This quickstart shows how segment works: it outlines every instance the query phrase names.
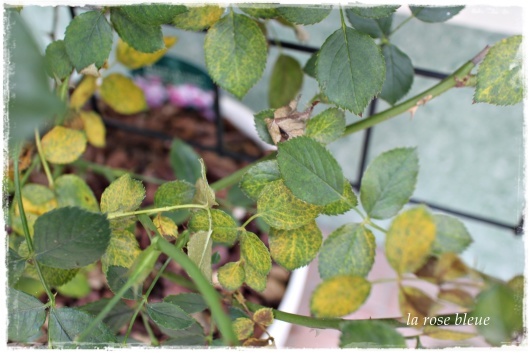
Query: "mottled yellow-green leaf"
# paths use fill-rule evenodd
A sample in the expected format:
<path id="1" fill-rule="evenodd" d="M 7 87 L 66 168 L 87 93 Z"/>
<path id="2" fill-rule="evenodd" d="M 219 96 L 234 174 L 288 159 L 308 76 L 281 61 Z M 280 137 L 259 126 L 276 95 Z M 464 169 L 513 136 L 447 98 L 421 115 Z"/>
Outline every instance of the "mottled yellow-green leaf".
<path id="1" fill-rule="evenodd" d="M 72 94 L 70 98 L 70 102 L 69 104 L 71 108 L 76 109 L 80 109 L 94 93 L 96 89 L 96 77 L 91 75 L 85 75 Z"/>
<path id="2" fill-rule="evenodd" d="M 325 206 L 324 207 L 322 213 L 328 215 L 336 215 L 343 214 L 357 206 L 358 202 L 357 198 L 351 186 L 351 185 L 347 179 L 344 179 L 344 191 L 340 199 Z"/>
<path id="3" fill-rule="evenodd" d="M 524 276 L 522 275 L 517 275 L 507 282 L 507 286 L 513 290 L 514 292 L 516 297 L 521 301 L 524 297 Z"/>
<path id="4" fill-rule="evenodd" d="M 173 237 L 178 237 L 178 227 L 173 220 L 168 217 L 158 214 L 153 220 L 153 222 L 160 234 Z"/>
<path id="5" fill-rule="evenodd" d="M 441 288 L 438 294 L 438 298 L 441 300 L 444 300 L 461 306 L 467 308 L 471 308 L 474 304 L 474 300 L 473 296 L 466 291 L 458 288 L 445 289 Z"/>
<path id="6" fill-rule="evenodd" d="M 177 37 L 171 36 L 173 37 L 164 37 L 165 48 L 160 50 L 153 53 L 145 53 L 138 51 L 119 38 L 116 51 L 116 56 L 118 61 L 130 69 L 135 69 L 146 66 L 149 66 L 153 64 L 163 57 L 169 48 L 171 48 L 177 41 Z"/>
<path id="7" fill-rule="evenodd" d="M 267 56 L 267 46 L 265 38 L 259 26 L 250 17 L 231 12 L 218 21 L 209 29 L 205 39 L 205 59 L 208 72 L 214 81 L 222 87 L 239 98 L 243 97 L 248 91 L 261 77 L 265 68 Z"/>
<path id="8" fill-rule="evenodd" d="M 269 183 L 264 187 L 258 199 L 258 212 L 269 226 L 279 229 L 295 229 L 309 223 L 316 218 L 322 209 L 322 207 L 307 203 L 295 197 L 289 189 L 285 185 L 282 180 L 278 180 Z"/>
<path id="9" fill-rule="evenodd" d="M 502 40 L 491 47 L 488 52 L 483 62 L 480 64 L 477 75 L 477 82 L 474 101 L 500 105 L 510 105 L 515 104 L 521 101 L 523 97 L 523 74 L 522 70 L 523 56 L 522 35 L 516 35 Z"/>
<path id="10" fill-rule="evenodd" d="M 174 26 L 185 30 L 196 31 L 200 31 L 208 28 L 218 21 L 221 17 L 225 9 L 215 5 L 206 5 L 202 6 L 189 6 L 187 12 L 176 16 L 173 21 Z"/>
<path id="11" fill-rule="evenodd" d="M 113 230 L 109 244 L 104 255 L 102 256 L 101 261 L 104 273 L 106 273 L 110 266 L 118 266 L 130 269 L 141 252 L 138 242 L 134 234 L 127 230 Z"/>
<path id="12" fill-rule="evenodd" d="M 67 283 L 73 279 L 79 270 L 80 269 L 66 269 L 54 268 L 50 267 L 40 264 L 40 269 L 45 280 L 48 285 L 55 287 L 63 285 Z M 36 269 L 34 265 L 29 263 L 26 265 L 25 274 L 28 276 L 35 279 L 40 279 Z"/>
<path id="13" fill-rule="evenodd" d="M 245 280 L 245 271 L 241 262 L 230 262 L 219 268 L 218 273 L 218 279 L 220 284 L 226 289 L 230 291 L 238 290 Z"/>
<path id="14" fill-rule="evenodd" d="M 251 232 L 242 232 L 240 239 L 240 243 L 241 255 L 245 262 L 247 266 L 251 266 L 259 273 L 263 275 L 267 275 L 270 271 L 271 267 L 271 260 L 269 252 L 267 248 L 263 243 L 258 237 L 258 236 Z"/>
<path id="15" fill-rule="evenodd" d="M 269 326 L 273 324 L 274 318 L 273 312 L 271 308 L 259 308 L 253 315 L 253 319 L 255 322 L 264 326 Z"/>
<path id="16" fill-rule="evenodd" d="M 238 340 L 243 340 L 250 337 L 253 334 L 254 330 L 254 322 L 248 318 L 240 317 L 235 320 L 232 324 L 234 330 L 237 336 Z"/>
<path id="17" fill-rule="evenodd" d="M 145 196 L 145 190 L 141 181 L 135 180 L 128 174 L 124 174 L 119 178 L 112 182 L 104 191 L 101 197 L 101 211 L 104 213 L 123 212 L 134 211 L 140 206 Z"/>
<path id="18" fill-rule="evenodd" d="M 147 109 L 147 105 L 143 91 L 129 78 L 117 73 L 104 77 L 100 90 L 101 98 L 113 109 L 117 112 L 123 114 L 133 114 L 141 112 Z"/>
<path id="19" fill-rule="evenodd" d="M 155 194 L 154 198 L 154 202 L 157 207 L 164 207 L 178 205 L 189 204 L 193 203 L 193 200 L 195 192 L 195 186 L 185 181 L 181 180 L 177 180 L 169 182 L 160 185 Z"/>
<path id="20" fill-rule="evenodd" d="M 43 185 L 30 183 L 25 185 L 22 189 L 22 202 L 25 212 L 34 213 L 32 214 L 40 215 L 45 213 L 57 207 L 58 203 L 54 193 L 50 189 Z M 18 208 L 18 203 L 15 207 L 15 212 L 17 215 L 20 214 Z"/>
<path id="21" fill-rule="evenodd" d="M 88 142 L 94 146 L 101 148 L 105 146 L 106 129 L 102 119 L 96 112 L 80 111 L 79 115 L 81 117 Z"/>
<path id="22" fill-rule="evenodd" d="M 338 317 L 346 315 L 355 311 L 366 301 L 371 289 L 371 284 L 366 279 L 357 276 L 339 275 L 325 280 L 318 286 L 312 294 L 310 305 L 312 313 L 318 317 Z"/>
<path id="23" fill-rule="evenodd" d="M 457 341 L 469 339 L 475 337 L 476 335 L 475 333 L 465 332 L 453 330 L 443 329 L 439 327 L 435 326 L 428 326 L 423 329 L 423 334 L 434 339 L 445 340 Z"/>
<path id="24" fill-rule="evenodd" d="M 241 190 L 249 197 L 254 200 L 258 199 L 263 189 L 269 182 L 281 179 L 281 175 L 276 160 L 272 160 L 270 161 L 265 161 L 258 163 L 249 169 L 241 178 L 240 185 Z"/>
<path id="25" fill-rule="evenodd" d="M 228 214 L 221 210 L 215 209 L 210 209 L 211 218 L 212 234 L 212 238 L 214 241 L 228 244 L 233 244 L 237 238 L 238 232 L 237 225 L 234 219 Z M 194 213 L 188 224 L 189 229 L 194 232 L 202 230 L 204 231 L 208 231 L 210 226 L 208 211 L 204 210 L 200 210 Z"/>
<path id="26" fill-rule="evenodd" d="M 59 177 L 55 181 L 55 192 L 57 196 L 58 207 L 76 206 L 90 211 L 99 212 L 99 205 L 92 191 L 85 181 L 78 176 L 73 174 L 66 174 Z"/>
<path id="27" fill-rule="evenodd" d="M 336 108 L 329 108 L 310 119 L 307 123 L 305 135 L 314 139 L 321 143 L 326 144 L 330 143 L 339 138 L 344 132 L 346 122 L 344 112 Z"/>
<path id="28" fill-rule="evenodd" d="M 322 234 L 316 222 L 312 221 L 306 225 L 292 230 L 271 229 L 269 233 L 269 242 L 270 252 L 272 257 L 276 263 L 289 270 L 293 270 L 300 267 L 307 265 L 315 258 L 322 244 Z"/>
<path id="29" fill-rule="evenodd" d="M 265 290 L 267 283 L 267 275 L 264 275 L 255 270 L 253 267 L 245 263 L 244 265 L 245 275 L 245 283 L 251 288 L 259 292 Z"/>
<path id="30" fill-rule="evenodd" d="M 371 231 L 360 224 L 354 223 L 348 223 L 338 228 L 330 234 L 324 243 L 320 251 L 318 265 L 320 275 L 322 279 L 333 277 L 337 275 L 351 275 L 365 277 L 370 271 L 375 259 L 375 249 L 376 245 L 375 238 Z"/>
<path id="31" fill-rule="evenodd" d="M 203 274 L 210 283 L 212 282 L 212 270 L 211 266 L 212 244 L 212 240 L 207 231 L 200 231 L 191 235 L 190 239 L 188 243 L 188 255 L 191 260 L 198 266 Z"/>
<path id="32" fill-rule="evenodd" d="M 387 258 L 391 266 L 400 274 L 417 271 L 425 262 L 429 254 L 436 235 L 436 226 L 433 218 L 424 207 L 418 207 L 406 211 L 397 216 L 392 223 L 386 237 L 385 249 Z"/>
<path id="33" fill-rule="evenodd" d="M 73 162 L 78 159 L 85 150 L 87 141 L 84 133 L 76 130 L 60 126 L 56 126 L 43 137 L 41 142 L 44 155 L 47 161 L 57 164 L 65 164 Z"/>
<path id="34" fill-rule="evenodd" d="M 414 287 L 404 286 L 399 289 L 399 302 L 401 313 L 406 320 L 409 316 L 412 318 L 418 318 L 418 321 L 416 325 L 412 320 L 410 322 L 411 326 L 419 327 L 424 326 L 424 319 L 431 316 L 434 307 L 435 301 L 419 289 Z"/>

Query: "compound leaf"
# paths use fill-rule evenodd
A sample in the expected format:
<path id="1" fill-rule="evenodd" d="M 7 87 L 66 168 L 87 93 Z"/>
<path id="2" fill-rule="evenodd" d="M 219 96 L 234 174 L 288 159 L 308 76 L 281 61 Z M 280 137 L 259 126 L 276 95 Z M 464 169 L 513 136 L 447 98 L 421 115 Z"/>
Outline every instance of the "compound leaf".
<path id="1" fill-rule="evenodd" d="M 192 204 L 195 191 L 195 187 L 194 185 L 182 180 L 167 182 L 159 186 L 155 194 L 154 201 L 156 207 L 164 207 L 176 205 Z"/>
<path id="2" fill-rule="evenodd" d="M 245 264 L 252 267 L 259 273 L 263 275 L 267 275 L 270 271 L 272 266 L 270 254 L 268 249 L 258 237 L 258 236 L 251 232 L 246 231 L 240 237 L 240 243 L 241 257 L 245 260 Z"/>

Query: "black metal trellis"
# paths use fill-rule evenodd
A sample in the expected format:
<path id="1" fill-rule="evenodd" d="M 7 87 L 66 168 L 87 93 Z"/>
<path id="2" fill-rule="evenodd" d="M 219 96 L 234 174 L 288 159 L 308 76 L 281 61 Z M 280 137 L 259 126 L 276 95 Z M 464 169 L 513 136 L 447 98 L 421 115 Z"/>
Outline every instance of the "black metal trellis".
<path id="1" fill-rule="evenodd" d="M 215 147 L 202 145 L 192 141 L 185 141 L 197 149 L 204 150 L 213 151 L 222 156 L 227 156 L 235 159 L 235 160 L 251 162 L 257 160 L 254 157 L 239 153 L 232 152 L 224 148 L 223 123 L 220 112 L 219 99 L 219 88 L 214 82 L 214 109 L 217 141 Z M 456 216 L 462 217 L 482 223 L 513 231 L 515 235 L 521 236 L 524 232 L 524 215 L 521 216 L 519 224 L 515 225 L 485 217 L 435 204 L 425 200 L 420 200 L 413 198 L 408 202 L 415 204 L 423 204 L 428 206 L 433 209 Z M 158 131 L 137 128 L 112 119 L 103 117 L 104 122 L 107 127 L 117 128 L 128 132 L 140 135 L 147 136 L 166 141 L 171 141 L 173 137 Z M 364 130 L 364 135 L 361 159 L 356 181 L 349 181 L 354 189 L 359 190 L 362 177 L 367 165 L 367 159 L 373 130 L 375 126 Z M 319 49 L 314 47 L 282 41 L 267 39 L 269 45 L 276 46 L 280 46 L 285 49 L 289 49 L 310 54 L 317 52 Z M 430 70 L 419 68 L 414 68 L 415 75 L 441 80 L 447 77 L 447 74 Z M 368 117 L 376 113 L 378 98 L 374 98 L 370 104 Z M 70 12 L 73 18 L 75 15 L 74 7 L 70 7 Z M 94 97 L 92 103 L 94 109 L 96 106 Z"/>

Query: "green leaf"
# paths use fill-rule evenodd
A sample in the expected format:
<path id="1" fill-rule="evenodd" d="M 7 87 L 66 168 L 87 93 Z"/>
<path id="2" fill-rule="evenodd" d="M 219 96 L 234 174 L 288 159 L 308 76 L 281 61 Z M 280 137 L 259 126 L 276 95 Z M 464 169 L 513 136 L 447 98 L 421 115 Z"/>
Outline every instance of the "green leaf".
<path id="1" fill-rule="evenodd" d="M 201 295 L 194 293 L 181 293 L 181 294 L 165 296 L 164 302 L 170 303 L 179 307 L 185 312 L 189 314 L 200 312 L 204 310 L 208 307 L 204 299 Z"/>
<path id="2" fill-rule="evenodd" d="M 243 97 L 254 84 L 261 78 L 267 60 L 267 46 L 264 35 L 257 24 L 247 16 L 236 14 L 232 11 L 214 25 L 208 30 L 204 45 L 206 66 L 210 75 L 215 82 L 225 89 L 239 98 Z"/>
<path id="3" fill-rule="evenodd" d="M 188 243 L 188 255 L 191 260 L 198 266 L 205 277 L 211 284 L 212 278 L 211 258 L 212 250 L 212 240 L 208 232 L 204 231 L 199 231 L 192 235 Z"/>
<path id="4" fill-rule="evenodd" d="M 348 8 L 345 12 L 348 19 L 350 23 L 355 29 L 359 31 L 367 34 L 374 38 L 380 38 L 387 37 L 390 33 L 392 24 L 393 16 L 384 17 L 376 19 L 369 18 L 360 16 L 355 13 L 352 8 Z"/>
<path id="5" fill-rule="evenodd" d="M 295 197 L 291 192 L 284 184 L 282 180 L 279 180 L 268 183 L 264 188 L 257 202 L 258 212 L 266 223 L 275 228 L 280 229 L 294 229 L 309 223 L 320 213 L 321 207 L 309 204 Z"/>
<path id="6" fill-rule="evenodd" d="M 5 100 L 9 118 L 6 120 L 9 125 L 8 135 L 9 139 L 8 143 L 13 146 L 29 138 L 33 139 L 35 128 L 46 122 L 51 122 L 55 114 L 63 114 L 66 109 L 65 103 L 60 100 L 57 94 L 52 92 L 46 70 L 45 61 L 40 48 L 33 39 L 32 32 L 25 23 L 19 13 L 11 9 L 5 9 L 5 24 L 6 32 L 4 45 L 6 49 L 5 54 L 6 69 L 5 76 L 8 83 L 5 87 L 6 96 Z"/>
<path id="7" fill-rule="evenodd" d="M 360 191 L 360 198 L 363 206 L 369 217 L 376 219 L 384 219 L 392 217 L 397 214 L 408 201 L 414 192 L 419 166 L 416 148 L 398 148 L 383 153 L 377 157 L 371 162 L 363 176 Z"/>
<path id="8" fill-rule="evenodd" d="M 235 206 L 237 206 L 242 207 L 246 209 L 251 207 L 255 205 L 255 201 L 247 196 L 243 191 L 239 185 L 233 185 L 229 190 L 227 195 L 227 199 L 229 203 Z"/>
<path id="9" fill-rule="evenodd" d="M 296 197 L 311 204 L 324 206 L 341 198 L 344 188 L 344 178 L 340 166 L 328 150 L 316 141 L 310 138 L 302 136 L 279 144 L 277 159 L 280 171 L 286 185 Z"/>
<path id="10" fill-rule="evenodd" d="M 271 229 L 268 235 L 269 241 L 270 253 L 275 262 L 290 271 L 300 267 L 308 265 L 316 256 L 322 244 L 322 234 L 315 221 L 296 229 L 290 230 Z"/>
<path id="11" fill-rule="evenodd" d="M 104 214 L 94 213 L 73 207 L 66 207 L 51 211 L 39 217 L 35 223 L 34 248 L 37 261 L 47 266 L 66 269 L 83 267 L 98 260 L 104 253 L 109 243 L 110 237 L 109 222 Z"/>
<path id="12" fill-rule="evenodd" d="M 245 260 L 245 264 L 252 267 L 259 273 L 263 275 L 267 275 L 270 271 L 272 266 L 270 254 L 268 249 L 258 237 L 258 236 L 251 232 L 246 231 L 242 233 L 240 237 L 240 243 L 241 257 Z"/>
<path id="13" fill-rule="evenodd" d="M 56 126 L 43 136 L 41 143 L 44 156 L 47 161 L 56 164 L 65 164 L 73 162 L 81 156 L 85 150 L 87 141 L 84 133 L 80 131 L 60 126 Z"/>
<path id="14" fill-rule="evenodd" d="M 367 18 L 380 18 L 387 17 L 393 14 L 401 5 L 384 5 L 380 6 L 361 6 L 351 7 L 347 10 L 356 15 Z"/>
<path id="15" fill-rule="evenodd" d="M 306 63 L 303 69 L 303 72 L 307 74 L 307 75 L 311 77 L 316 78 L 316 64 L 319 52 L 318 51 L 314 53 L 313 53 Z"/>
<path id="16" fill-rule="evenodd" d="M 380 96 L 390 104 L 394 104 L 408 93 L 412 85 L 414 76 L 414 69 L 411 61 L 409 57 L 395 46 L 391 44 L 381 46 L 386 65 L 386 78 Z"/>
<path id="17" fill-rule="evenodd" d="M 291 100 L 295 99 L 302 86 L 303 80 L 303 72 L 299 62 L 297 60 L 290 56 L 282 54 L 278 58 L 273 68 L 270 79 L 268 96 L 269 98 L 269 106 L 272 108 L 278 108 L 289 104 Z"/>
<path id="18" fill-rule="evenodd" d="M 17 342 L 32 342 L 37 340 L 42 335 L 41 326 L 43 325 L 46 318 L 46 305 L 41 302 L 36 298 L 32 296 L 17 290 L 8 287 L 7 297 L 8 325 L 8 339 Z"/>
<path id="19" fill-rule="evenodd" d="M 354 223 L 349 223 L 342 226 L 331 233 L 325 241 L 320 251 L 318 265 L 320 276 L 323 280 L 338 275 L 348 275 L 364 277 L 367 276 L 371 269 L 375 259 L 375 238 L 371 231 L 360 224 Z"/>
<path id="20" fill-rule="evenodd" d="M 146 305 L 148 315 L 156 324 L 162 327 L 173 330 L 182 330 L 190 327 L 194 322 L 193 318 L 192 318 L 184 311 L 178 306 L 168 302 L 159 302 L 157 303 L 151 303 Z"/>
<path id="21" fill-rule="evenodd" d="M 98 212 L 99 210 L 99 205 L 90 187 L 86 183 L 85 181 L 75 174 L 67 174 L 59 176 L 55 181 L 55 192 L 57 196 L 58 207 L 75 206 L 91 211 Z"/>
<path id="22" fill-rule="evenodd" d="M 219 268 L 218 273 L 218 278 L 219 282 L 226 290 L 233 291 L 239 289 L 245 280 L 245 270 L 241 262 L 239 261 L 237 262 L 230 262 L 226 264 Z"/>
<path id="23" fill-rule="evenodd" d="M 17 252 L 10 248 L 8 248 L 7 258 L 8 282 L 8 286 L 13 286 L 17 283 L 21 276 L 24 271 L 26 263 L 26 259 L 20 256 Z"/>
<path id="24" fill-rule="evenodd" d="M 256 130 L 260 138 L 265 142 L 269 144 L 274 145 L 274 143 L 269 133 L 267 125 L 264 119 L 270 118 L 274 118 L 274 109 L 268 109 L 258 113 L 254 115 L 254 119 Z"/>
<path id="25" fill-rule="evenodd" d="M 46 49 L 45 55 L 46 71 L 49 76 L 58 80 L 62 80 L 70 76 L 73 70 L 73 66 L 67 54 L 65 44 L 63 40 L 56 40 L 48 45 Z"/>
<path id="26" fill-rule="evenodd" d="M 127 14 L 122 8 L 112 7 L 110 11 L 110 18 L 114 28 L 122 40 L 138 51 L 145 53 L 152 53 L 165 48 L 162 31 L 160 25 L 148 25 L 135 21 L 127 15 Z"/>
<path id="27" fill-rule="evenodd" d="M 385 62 L 380 50 L 373 40 L 367 35 L 348 27 L 343 27 L 328 37 L 320 50 L 317 61 L 317 80 L 323 94 L 332 102 L 340 107 L 351 111 L 356 114 L 362 113 L 369 101 L 381 91 L 385 76 Z"/>
<path id="28" fill-rule="evenodd" d="M 212 232 L 211 236 L 214 241 L 231 245 L 236 241 L 238 233 L 238 226 L 234 219 L 228 214 L 221 210 L 215 209 L 211 209 L 210 211 L 212 219 L 211 220 Z M 210 228 L 210 223 L 208 213 L 206 210 L 200 210 L 195 212 L 189 222 L 188 227 L 192 232 L 203 231 L 208 231 Z"/>
<path id="29" fill-rule="evenodd" d="M 248 286 L 256 291 L 261 292 L 265 290 L 267 283 L 267 275 L 262 274 L 257 271 L 252 266 L 244 265 L 245 277 L 245 282 Z"/>
<path id="30" fill-rule="evenodd" d="M 76 275 L 79 271 L 79 269 L 63 269 L 50 267 L 48 266 L 40 265 L 43 276 L 48 285 L 56 287 L 69 283 Z M 35 273 L 34 277 L 38 279 L 37 271 L 33 265 Z M 28 271 L 31 267 L 26 267 Z"/>
<path id="31" fill-rule="evenodd" d="M 344 132 L 345 126 L 346 124 L 344 112 L 336 108 L 329 108 L 310 119 L 307 123 L 306 128 L 305 136 L 309 137 L 323 144 L 328 144 L 341 137 Z"/>
<path id="32" fill-rule="evenodd" d="M 119 113 L 128 115 L 138 113 L 147 110 L 147 104 L 144 93 L 140 87 L 135 84 L 133 80 L 119 73 L 113 73 L 103 78 L 103 81 L 100 87 L 100 97 L 114 110 Z"/>
<path id="33" fill-rule="evenodd" d="M 96 325 L 92 331 L 85 337 L 85 341 L 78 343 L 74 343 L 75 338 L 88 327 L 95 318 L 87 313 L 73 308 L 63 307 L 61 308 L 52 308 L 50 312 L 48 332 L 50 344 L 57 348 L 75 348 L 79 347 L 86 348 L 103 348 L 108 347 L 109 343 L 116 343 L 116 338 L 105 324 L 101 322 Z"/>
<path id="34" fill-rule="evenodd" d="M 126 212 L 135 211 L 140 206 L 145 196 L 145 189 L 141 181 L 135 180 L 128 174 L 124 174 L 109 185 L 104 191 L 101 197 L 101 211 L 104 213 Z"/>
<path id="35" fill-rule="evenodd" d="M 436 225 L 436 237 L 433 244 L 432 250 L 433 254 L 437 254 L 439 255 L 446 252 L 459 253 L 463 252 L 473 241 L 464 224 L 458 219 L 447 215 L 439 214 L 435 214 L 434 218 Z"/>
<path id="36" fill-rule="evenodd" d="M 302 6 L 292 6 L 278 7 L 277 12 L 285 19 L 295 24 L 309 25 L 314 24 L 320 22 L 328 16 L 333 6 L 307 5 Z"/>
<path id="37" fill-rule="evenodd" d="M 237 336 L 238 340 L 242 341 L 250 337 L 254 332 L 254 322 L 248 318 L 237 318 L 232 324 L 234 330 Z"/>
<path id="38" fill-rule="evenodd" d="M 317 287 L 312 294 L 310 304 L 311 312 L 317 317 L 340 317 L 351 313 L 357 310 L 364 302 L 370 293 L 371 285 L 366 279 L 356 276 L 340 275 L 326 279 L 321 283 Z"/>
<path id="39" fill-rule="evenodd" d="M 177 180 L 178 181 L 167 182 L 159 186 L 155 194 L 154 198 L 154 202 L 156 207 L 165 207 L 169 206 L 191 204 L 195 193 L 195 186 L 185 181 Z"/>
<path id="40" fill-rule="evenodd" d="M 346 178 L 344 181 L 344 191 L 340 199 L 325 206 L 323 210 L 322 209 L 322 214 L 331 215 L 336 215 L 343 214 L 357 206 L 358 203 L 357 198 L 353 190 L 351 185 Z"/>
<path id="41" fill-rule="evenodd" d="M 409 6 L 413 16 L 422 21 L 429 23 L 444 22 L 448 20 L 460 12 L 465 6 L 440 7 L 428 6 Z"/>
<path id="42" fill-rule="evenodd" d="M 216 5 L 205 5 L 201 6 L 192 6 L 188 7 L 188 12 L 178 15 L 174 18 L 173 23 L 175 27 L 180 28 L 185 30 L 196 31 L 200 31 L 208 28 L 218 21 L 221 17 L 224 11 L 224 9 Z"/>
<path id="43" fill-rule="evenodd" d="M 146 25 L 157 25 L 168 24 L 172 22 L 175 16 L 186 13 L 188 11 L 186 7 L 182 5 L 152 4 L 147 5 L 142 5 L 122 6 L 120 8 L 132 21 Z"/>
<path id="44" fill-rule="evenodd" d="M 424 207 L 418 207 L 408 210 L 397 216 L 392 223 L 386 235 L 385 249 L 387 258 L 391 266 L 400 274 L 414 272 L 422 266 L 431 252 L 431 248 L 436 235 L 436 225 L 433 218 Z"/>
<path id="45" fill-rule="evenodd" d="M 206 340 L 204 333 L 204 329 L 202 327 L 198 322 L 194 320 L 193 324 L 188 328 L 184 330 L 171 330 L 161 327 L 161 331 L 165 334 L 170 337 L 167 341 L 163 342 L 163 346 L 175 346 L 175 348 L 181 348 L 189 346 L 205 346 Z"/>
<path id="46" fill-rule="evenodd" d="M 116 294 L 125 284 L 129 278 L 130 270 L 127 268 L 119 266 L 110 265 L 105 273 L 108 285 L 112 292 Z M 138 300 L 141 296 L 141 286 L 135 285 L 130 288 L 123 294 L 122 298 L 132 300 Z"/>
<path id="47" fill-rule="evenodd" d="M 119 266 L 130 269 L 141 252 L 138 242 L 134 234 L 128 230 L 113 230 L 110 241 L 105 253 L 101 259 L 103 273 L 108 271 L 109 266 Z"/>
<path id="48" fill-rule="evenodd" d="M 241 4 L 238 6 L 242 11 L 255 18 L 262 19 L 270 19 L 279 16 L 279 14 L 276 8 L 277 4 L 266 4 L 257 3 L 253 4 Z"/>
<path id="49" fill-rule="evenodd" d="M 515 297 L 515 293 L 507 286 L 499 284 L 495 284 L 478 295 L 476 304 L 470 316 L 477 320 L 482 320 L 482 325 L 476 325 L 479 333 L 492 345 L 498 346 L 512 342 L 512 338 L 516 332 L 520 332 L 523 328 L 523 314 L 520 308 Z M 484 321 L 484 319 L 489 318 L 487 326 Z"/>
<path id="50" fill-rule="evenodd" d="M 200 156 L 195 152 L 191 146 L 179 139 L 174 139 L 171 145 L 169 159 L 170 157 L 170 164 L 174 173 L 177 178 L 194 184 L 201 176 L 201 166 L 199 162 Z"/>
<path id="51" fill-rule="evenodd" d="M 112 47 L 112 29 L 105 16 L 104 12 L 100 11 L 89 11 L 75 17 L 66 28 L 64 41 L 66 50 L 71 62 L 78 72 L 94 64 L 98 69 L 102 67 L 105 62 L 108 58 Z"/>
<path id="52" fill-rule="evenodd" d="M 57 290 L 61 295 L 66 296 L 70 298 L 77 298 L 77 299 L 85 297 L 91 292 L 91 288 L 86 274 L 84 271 L 77 271 L 76 275 L 69 281 L 61 286 L 58 287 Z"/>
<path id="53" fill-rule="evenodd" d="M 349 321 L 341 326 L 340 348 L 407 348 L 407 347 L 404 337 L 400 334 L 391 326 L 387 324 L 373 320 L 364 320 L 362 321 Z"/>
<path id="54" fill-rule="evenodd" d="M 196 192 L 193 199 L 193 203 L 207 206 L 209 208 L 219 205 L 216 201 L 215 191 L 209 186 L 208 181 L 206 175 L 206 169 L 204 163 L 202 159 L 199 160 L 201 167 L 201 178 L 197 179 L 195 186 Z"/>
<path id="55" fill-rule="evenodd" d="M 480 64 L 477 75 L 477 82 L 474 100 L 477 102 L 483 102 L 498 105 L 512 105 L 522 101 L 524 88 L 522 66 L 523 56 L 522 35 L 506 38 L 497 43 L 490 48 L 483 62 Z"/>
<path id="56" fill-rule="evenodd" d="M 122 301 L 118 301 L 112 308 L 108 314 L 103 318 L 103 323 L 105 323 L 111 331 L 115 334 L 126 324 L 130 321 L 134 313 L 134 310 L 128 306 Z M 77 308 L 85 312 L 86 312 L 94 317 L 98 315 L 108 303 L 112 299 L 108 298 L 104 298 L 97 301 L 86 304 Z"/>
<path id="57" fill-rule="evenodd" d="M 247 196 L 254 200 L 258 199 L 265 186 L 271 182 L 281 179 L 280 171 L 276 160 L 266 161 L 260 162 L 250 168 L 243 176 L 240 182 L 240 187 Z"/>

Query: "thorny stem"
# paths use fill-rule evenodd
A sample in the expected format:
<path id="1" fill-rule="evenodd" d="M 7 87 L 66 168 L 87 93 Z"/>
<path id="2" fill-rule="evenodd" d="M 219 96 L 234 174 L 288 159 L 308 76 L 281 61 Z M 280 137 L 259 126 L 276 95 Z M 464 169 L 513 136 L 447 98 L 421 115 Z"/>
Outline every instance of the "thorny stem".
<path id="1" fill-rule="evenodd" d="M 36 145 L 41 163 L 45 172 L 48 182 L 50 188 L 53 189 L 54 187 L 54 183 L 53 178 L 50 171 L 49 166 L 44 156 L 44 155 L 41 144 L 40 135 L 37 129 L 35 129 L 35 139 Z"/>
<path id="2" fill-rule="evenodd" d="M 29 230 L 29 228 L 22 200 L 21 187 L 19 171 L 19 163 L 20 147 L 18 147 L 15 152 L 15 157 L 13 162 L 14 166 L 14 173 L 15 195 L 18 205 L 19 213 L 22 224 L 24 235 L 29 252 L 32 254 L 33 262 L 35 266 L 39 279 L 47 295 L 50 302 L 51 308 L 55 307 L 55 298 L 42 273 L 40 266 L 38 262 L 34 257 L 34 251 L 33 242 Z"/>

